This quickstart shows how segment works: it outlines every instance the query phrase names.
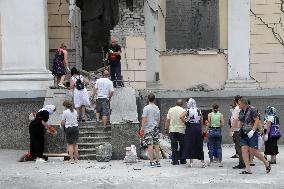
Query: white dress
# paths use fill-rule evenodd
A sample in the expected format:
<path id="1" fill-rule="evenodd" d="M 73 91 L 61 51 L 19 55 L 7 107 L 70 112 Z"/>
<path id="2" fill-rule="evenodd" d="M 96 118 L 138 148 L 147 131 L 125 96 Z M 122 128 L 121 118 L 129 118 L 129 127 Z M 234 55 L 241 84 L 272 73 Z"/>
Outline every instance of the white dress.
<path id="1" fill-rule="evenodd" d="M 84 78 L 82 75 L 75 75 L 77 76 L 72 76 L 72 78 L 71 78 L 74 83 L 74 92 L 73 90 L 74 102 L 75 108 L 78 108 L 82 106 L 90 106 L 90 102 L 88 92 L 86 88 L 86 86 L 84 89 L 80 90 L 76 89 L 75 84 L 76 84 L 76 80 L 79 79 L 83 82 Z"/>

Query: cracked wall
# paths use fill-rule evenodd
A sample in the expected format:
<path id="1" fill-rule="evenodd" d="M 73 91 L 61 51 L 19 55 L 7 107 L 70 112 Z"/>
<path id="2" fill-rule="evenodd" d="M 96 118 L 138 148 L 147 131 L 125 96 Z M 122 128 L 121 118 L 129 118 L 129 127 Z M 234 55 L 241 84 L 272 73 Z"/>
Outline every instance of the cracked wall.
<path id="1" fill-rule="evenodd" d="M 138 89 L 146 89 L 146 52 L 145 29 L 144 4 L 144 0 L 121 0 L 119 10 L 120 8 L 120 15 L 118 24 L 111 31 L 111 36 L 114 36 L 118 39 L 119 43 L 122 47 L 121 61 L 122 71 L 123 78 L 125 82 L 125 86 L 129 86 Z"/>
<path id="2" fill-rule="evenodd" d="M 255 80 L 259 82 L 261 88 L 284 88 L 284 76 L 283 78 L 284 70 L 284 0 L 251 0 L 251 32 L 250 67 L 250 71 L 251 75 Z"/>

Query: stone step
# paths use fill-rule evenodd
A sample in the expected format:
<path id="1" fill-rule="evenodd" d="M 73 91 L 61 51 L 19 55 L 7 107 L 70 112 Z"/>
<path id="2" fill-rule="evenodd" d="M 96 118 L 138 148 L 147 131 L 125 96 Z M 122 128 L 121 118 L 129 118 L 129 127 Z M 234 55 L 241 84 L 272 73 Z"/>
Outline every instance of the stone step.
<path id="1" fill-rule="evenodd" d="M 82 143 L 89 143 L 104 142 L 109 142 L 111 141 L 111 137 L 109 136 L 105 137 L 79 137 L 79 141 Z"/>
<path id="2" fill-rule="evenodd" d="M 80 122 L 80 126 L 84 126 L 82 127 L 86 126 L 90 126 L 103 127 L 104 126 L 102 122 L 91 121 L 87 121 L 85 122 Z M 106 124 L 108 125 L 111 123 Z"/>
<path id="3" fill-rule="evenodd" d="M 83 130 L 85 131 L 80 131 L 79 133 L 79 137 L 111 137 L 111 131 L 99 131 L 87 130 Z"/>
<path id="4" fill-rule="evenodd" d="M 78 144 L 78 149 L 84 149 L 95 148 L 100 145 L 104 144 L 106 142 L 96 142 L 92 143 L 88 142 L 89 143 L 84 142 L 84 143 L 81 142 L 76 144 Z"/>
<path id="5" fill-rule="evenodd" d="M 97 131 L 110 132 L 111 130 L 111 126 L 107 125 L 109 126 L 80 126 L 79 128 L 79 132 L 92 131 Z"/>
<path id="6" fill-rule="evenodd" d="M 79 155 L 85 155 L 92 154 L 96 154 L 96 148 L 88 148 L 86 149 L 78 149 Z"/>
<path id="7" fill-rule="evenodd" d="M 96 154 L 86 154 L 82 155 L 79 155 L 79 159 L 82 160 L 96 160 Z"/>

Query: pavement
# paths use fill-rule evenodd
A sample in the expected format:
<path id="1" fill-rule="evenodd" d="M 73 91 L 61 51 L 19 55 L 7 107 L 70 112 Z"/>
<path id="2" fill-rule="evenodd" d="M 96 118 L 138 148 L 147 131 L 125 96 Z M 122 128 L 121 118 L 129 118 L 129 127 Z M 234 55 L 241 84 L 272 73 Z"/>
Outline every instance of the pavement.
<path id="1" fill-rule="evenodd" d="M 259 160 L 255 160 L 256 166 L 252 167 L 253 175 L 240 175 L 241 170 L 233 170 L 231 167 L 237 164 L 237 159 L 230 158 L 234 152 L 233 147 L 223 147 L 223 163 L 224 167 L 220 168 L 216 165 L 210 166 L 205 168 L 201 168 L 201 163 L 195 160 L 193 168 L 189 168 L 184 165 L 173 166 L 168 159 L 161 160 L 162 167 L 158 168 L 146 168 L 142 165 L 148 161 L 143 160 L 133 164 L 127 164 L 122 161 L 99 162 L 95 161 L 81 161 L 75 164 L 71 164 L 67 162 L 63 162 L 62 158 L 50 158 L 48 162 L 40 164 L 33 162 L 17 162 L 17 159 L 25 152 L 17 150 L 0 150 L 0 189 L 13 188 L 29 189 L 38 188 L 67 188 L 71 189 L 76 188 L 84 189 L 93 188 L 101 188 L 105 189 L 120 188 L 126 189 L 133 188 L 137 189 L 144 188 L 148 189 L 157 188 L 169 188 L 173 189 L 177 188 L 214 189 L 229 189 L 250 188 L 263 189 L 274 188 L 272 189 L 284 188 L 284 156 L 280 153 L 284 151 L 284 146 L 279 146 L 280 155 L 277 156 L 277 165 L 272 165 L 272 173 L 266 174 L 264 165 Z M 208 161 L 207 149 L 204 148 L 206 161 Z"/>

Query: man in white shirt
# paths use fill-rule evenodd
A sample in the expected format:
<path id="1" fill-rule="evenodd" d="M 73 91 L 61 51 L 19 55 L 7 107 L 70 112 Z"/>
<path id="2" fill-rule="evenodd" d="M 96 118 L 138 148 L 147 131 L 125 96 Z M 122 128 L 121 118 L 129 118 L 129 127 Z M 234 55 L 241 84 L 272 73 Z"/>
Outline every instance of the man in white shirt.
<path id="1" fill-rule="evenodd" d="M 240 128 L 241 124 L 239 120 L 239 117 L 240 109 L 238 105 L 238 101 L 243 97 L 239 95 L 236 95 L 234 101 L 235 107 L 233 111 L 232 110 L 231 123 L 232 126 L 230 132 L 234 139 L 235 143 L 235 147 L 238 153 L 239 157 L 239 164 L 233 167 L 233 169 L 241 169 L 245 168 L 244 160 L 243 160 L 241 148 L 240 141 Z"/>
<path id="2" fill-rule="evenodd" d="M 103 78 L 98 79 L 96 82 L 95 87 L 93 91 L 93 96 L 96 97 L 96 116 L 97 122 L 99 119 L 101 114 L 104 126 L 108 125 L 107 124 L 107 121 L 109 114 L 110 109 L 109 104 L 110 99 L 113 95 L 114 91 L 113 87 L 113 83 L 109 78 L 109 73 L 106 69 L 103 74 Z"/>

